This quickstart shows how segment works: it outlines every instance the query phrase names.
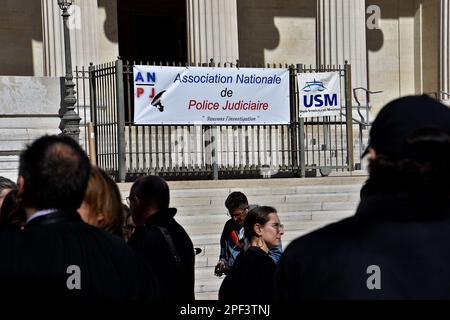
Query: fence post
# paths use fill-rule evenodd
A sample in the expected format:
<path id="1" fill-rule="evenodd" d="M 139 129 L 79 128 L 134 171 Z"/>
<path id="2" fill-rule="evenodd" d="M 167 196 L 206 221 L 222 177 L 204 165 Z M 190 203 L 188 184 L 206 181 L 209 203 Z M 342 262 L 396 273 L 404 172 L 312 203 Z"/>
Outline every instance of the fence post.
<path id="1" fill-rule="evenodd" d="M 96 165 L 97 165 L 96 156 L 96 151 L 95 147 L 96 145 L 96 141 L 94 131 L 94 126 L 92 122 L 90 122 L 86 125 L 88 125 L 88 143 L 89 157 L 91 164 Z"/>
<path id="2" fill-rule="evenodd" d="M 212 164 L 213 176 L 213 180 L 218 180 L 219 178 L 218 166 L 217 159 L 217 143 L 218 129 L 216 125 L 215 125 L 210 129 L 212 129 L 211 144 L 212 142 L 211 155 Z M 210 67 L 214 67 L 215 65 L 214 60 L 210 58 L 210 61 L 208 65 Z"/>
<path id="3" fill-rule="evenodd" d="M 126 174 L 125 141 L 125 114 L 124 107 L 125 109 L 124 96 L 123 69 L 123 61 L 119 58 L 116 62 L 116 93 L 117 116 L 118 148 L 118 180 L 121 182 L 125 182 Z"/>
<path id="4" fill-rule="evenodd" d="M 92 62 L 91 61 L 88 69 L 89 75 L 89 88 L 90 110 L 90 114 L 91 122 L 93 122 L 93 132 L 95 139 L 94 149 L 95 151 L 95 158 L 96 164 L 98 163 L 98 159 L 97 130 L 97 97 L 96 85 L 95 68 Z"/>
<path id="5" fill-rule="evenodd" d="M 353 141 L 353 126 L 352 103 L 352 83 L 351 70 L 351 66 L 346 60 L 344 65 L 345 71 L 345 89 L 346 111 L 346 116 L 347 150 L 347 162 L 349 171 L 354 171 L 354 157 L 353 152 L 354 154 Z"/>
<path id="6" fill-rule="evenodd" d="M 305 127 L 304 118 L 300 118 L 300 112 L 298 112 L 298 116 L 299 124 L 298 128 L 299 132 L 298 131 L 299 145 L 299 154 L 300 160 L 299 158 L 300 168 L 300 175 L 301 177 L 305 177 L 306 173 L 306 167 L 305 156 L 306 152 L 305 145 Z M 296 69 L 297 67 L 297 73 L 301 73 L 303 69 L 303 64 L 297 64 Z M 295 108 L 299 108 L 299 104 L 297 104 Z M 297 90 L 297 88 L 295 88 L 295 93 Z"/>
<path id="7" fill-rule="evenodd" d="M 295 79 L 296 75 L 295 68 L 292 64 L 289 68 L 290 98 L 291 124 L 290 123 L 291 128 L 291 153 L 292 161 L 291 165 L 294 173 L 296 169 L 298 175 L 298 170 L 299 166 L 297 149 L 298 143 L 298 131 L 297 133 L 298 116 L 296 100 L 296 92 L 295 87 L 296 83 Z"/>

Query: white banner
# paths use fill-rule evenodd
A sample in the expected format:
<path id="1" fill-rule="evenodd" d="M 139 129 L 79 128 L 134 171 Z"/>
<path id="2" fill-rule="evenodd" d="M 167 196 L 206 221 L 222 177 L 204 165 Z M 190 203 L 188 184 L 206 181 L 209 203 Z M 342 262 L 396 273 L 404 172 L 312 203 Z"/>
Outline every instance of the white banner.
<path id="1" fill-rule="evenodd" d="M 325 72 L 323 73 L 303 73 L 297 74 L 299 97 L 299 112 L 300 118 L 323 116 L 340 115 L 341 105 L 340 77 L 339 72 Z"/>
<path id="2" fill-rule="evenodd" d="M 134 66 L 134 124 L 168 124 L 245 125 L 268 124 L 288 124 L 290 120 L 289 99 L 289 69 L 220 68 L 184 67 Z"/>

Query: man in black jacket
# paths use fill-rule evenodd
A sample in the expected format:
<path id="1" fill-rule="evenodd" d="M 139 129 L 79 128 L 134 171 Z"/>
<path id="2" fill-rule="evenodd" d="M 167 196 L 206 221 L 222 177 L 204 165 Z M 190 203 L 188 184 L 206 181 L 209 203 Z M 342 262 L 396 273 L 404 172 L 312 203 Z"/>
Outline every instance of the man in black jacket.
<path id="1" fill-rule="evenodd" d="M 157 284 L 149 277 L 144 265 L 122 239 L 106 233 L 83 222 L 77 212 L 84 196 L 90 172 L 90 164 L 87 156 L 76 142 L 69 137 L 55 136 L 45 136 L 33 142 L 21 155 L 18 182 L 19 193 L 26 212 L 27 222 L 24 231 L 10 231 L 0 232 L 0 289 L 2 297 L 9 299 L 27 296 L 35 300 L 55 301 L 53 299 L 68 301 L 123 300 L 139 300 L 164 298 L 159 296 Z"/>
<path id="2" fill-rule="evenodd" d="M 169 208 L 170 194 L 168 185 L 162 178 L 155 176 L 140 177 L 133 185 L 128 198 L 131 212 L 136 228 L 128 243 L 144 260 L 152 270 L 169 293 L 169 298 L 178 301 L 189 301 L 194 300 L 194 268 L 195 256 L 192 242 L 184 228 L 175 221 L 174 217 L 176 213 L 176 208 Z"/>
<path id="3" fill-rule="evenodd" d="M 450 183 L 450 109 L 427 96 L 412 96 L 394 100 L 381 110 L 371 128 L 368 152 L 370 159 L 369 178 L 361 193 L 361 200 L 355 216 L 325 227 L 293 241 L 283 255 L 276 271 L 275 296 L 281 300 L 318 299 L 450 299 Z"/>

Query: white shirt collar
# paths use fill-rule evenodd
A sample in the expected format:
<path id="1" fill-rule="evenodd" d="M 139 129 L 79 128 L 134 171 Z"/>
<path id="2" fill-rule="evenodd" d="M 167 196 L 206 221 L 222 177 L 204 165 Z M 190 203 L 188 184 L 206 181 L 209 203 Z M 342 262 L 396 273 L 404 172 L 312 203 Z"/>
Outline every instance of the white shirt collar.
<path id="1" fill-rule="evenodd" d="M 50 214 L 57 211 L 57 209 L 46 209 L 38 211 L 28 218 L 26 223 L 28 223 L 32 220 L 38 217 Z"/>

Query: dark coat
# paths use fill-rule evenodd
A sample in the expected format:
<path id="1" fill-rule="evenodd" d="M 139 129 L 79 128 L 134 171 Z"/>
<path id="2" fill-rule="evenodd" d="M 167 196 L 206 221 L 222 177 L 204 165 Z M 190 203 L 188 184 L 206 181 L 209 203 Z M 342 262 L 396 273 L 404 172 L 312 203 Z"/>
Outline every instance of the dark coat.
<path id="1" fill-rule="evenodd" d="M 257 247 L 252 246 L 245 251 L 239 254 L 233 266 L 223 281 L 219 291 L 219 300 L 223 301 L 240 302 L 270 302 L 272 299 L 272 286 L 275 269 L 275 263 L 269 254 Z"/>
<path id="2" fill-rule="evenodd" d="M 157 299 L 159 294 L 158 284 L 149 278 L 144 265 L 122 239 L 84 223 L 76 212 L 65 213 L 57 211 L 48 215 L 35 218 L 28 223 L 23 231 L 0 231 L 0 289 L 2 297 L 6 296 L 10 298 L 19 297 L 23 298 L 24 293 L 35 299 L 60 299 L 72 301 L 78 299 L 90 301 L 103 300 L 130 300 Z M 68 289 L 67 282 L 74 284 L 75 272 L 68 267 L 75 266 L 79 267 L 81 289 Z"/>
<path id="3" fill-rule="evenodd" d="M 174 217 L 176 213 L 176 209 L 173 208 L 160 211 L 147 218 L 145 222 L 145 227 L 138 227 L 131 237 L 128 243 L 143 259 L 154 272 L 160 281 L 169 291 L 169 298 L 178 301 L 190 301 L 195 299 L 194 292 L 194 270 L 195 256 L 192 241 L 182 226 L 175 221 Z M 160 226 L 166 228 L 171 236 L 177 252 L 181 259 L 181 264 L 177 266 L 174 255 L 173 255 L 165 238 L 159 229 L 154 226 Z"/>
<path id="4" fill-rule="evenodd" d="M 364 194 L 358 209 L 356 215 L 313 232 L 294 241 L 289 245 L 282 257 L 277 269 L 275 279 L 275 295 L 277 299 L 286 300 L 311 299 L 450 299 L 450 208 L 432 208 L 431 203 L 426 207 L 415 204 L 404 194 Z"/>

